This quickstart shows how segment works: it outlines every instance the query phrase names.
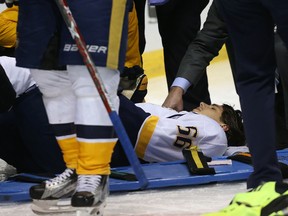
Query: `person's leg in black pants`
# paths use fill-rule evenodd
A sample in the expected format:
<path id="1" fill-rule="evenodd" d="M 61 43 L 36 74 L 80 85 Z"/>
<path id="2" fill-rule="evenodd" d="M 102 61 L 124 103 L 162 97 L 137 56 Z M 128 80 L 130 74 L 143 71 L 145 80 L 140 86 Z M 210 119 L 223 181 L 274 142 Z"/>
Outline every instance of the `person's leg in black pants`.
<path id="1" fill-rule="evenodd" d="M 65 166 L 60 148 L 59 147 L 54 134 L 48 120 L 45 108 L 43 102 L 41 93 L 37 87 L 30 91 L 21 95 L 20 97 L 16 99 L 16 103 L 14 104 L 13 111 L 16 118 L 16 122 L 22 142 L 22 147 L 27 152 L 22 155 L 26 162 L 30 160 L 33 165 L 24 167 L 20 171 L 26 172 L 43 173 L 53 173 L 55 174 L 62 173 L 65 168 Z"/>
<path id="2" fill-rule="evenodd" d="M 285 93 L 283 90 L 282 85 L 282 81 L 280 78 L 280 82 L 278 85 L 278 91 L 275 96 L 275 106 L 276 134 L 276 146 L 277 150 L 288 148 L 288 130 L 286 126 L 285 115 L 285 110 L 288 109 L 285 103 L 284 97 Z"/>
<path id="3" fill-rule="evenodd" d="M 165 71 L 167 84 L 169 89 L 176 76 L 181 61 L 190 43 L 195 37 L 200 28 L 201 22 L 200 15 L 202 11 L 206 6 L 210 0 L 200 0 L 202 1 L 194 0 L 171 0 L 165 4 L 160 6 L 156 6 L 156 11 L 157 15 L 159 32 L 162 40 L 164 55 Z M 192 88 L 189 88 L 183 98 L 184 106 L 184 110 L 191 110 L 196 107 L 198 107 L 201 101 L 210 104 L 211 103 L 208 88 L 207 74 L 206 76 L 206 72 L 197 85 Z"/>
<path id="4" fill-rule="evenodd" d="M 287 18 L 288 4 L 286 0 L 269 1 L 243 0 L 217 0 L 216 4 L 220 13 L 224 18 L 228 28 L 228 32 L 235 50 L 236 66 L 237 70 L 236 79 L 236 83 L 239 94 L 244 123 L 245 131 L 250 152 L 251 152 L 254 171 L 247 180 L 247 188 L 255 188 L 263 182 L 271 181 L 282 182 L 282 176 L 279 168 L 276 154 L 275 135 L 275 117 L 274 113 L 275 103 L 275 73 L 276 65 L 274 49 L 274 22 L 281 28 L 282 35 L 288 39 L 288 22 Z M 270 15 L 269 10 L 273 11 L 274 21 Z"/>
<path id="5" fill-rule="evenodd" d="M 144 52 L 146 43 L 145 32 L 145 12 L 146 0 L 134 0 L 136 10 L 137 14 L 138 21 L 139 39 L 139 49 L 141 56 Z"/>
<path id="6" fill-rule="evenodd" d="M 119 95 L 120 102 L 119 111 L 119 116 L 130 140 L 132 145 L 135 146 L 137 140 L 138 132 L 139 132 L 142 125 L 145 120 L 150 114 L 145 112 L 141 108 L 137 107 L 134 103 L 122 95 Z M 120 142 L 118 141 L 114 149 L 111 162 L 111 167 L 125 166 L 129 166 L 130 165 L 125 153 L 122 147 Z"/>
<path id="7" fill-rule="evenodd" d="M 288 148 L 288 61 L 287 63 L 288 55 L 288 50 L 283 41 L 277 33 L 275 36 L 275 49 L 277 65 L 277 69 L 279 76 L 280 80 L 279 93 L 279 100 L 280 102 L 276 108 L 278 108 L 279 112 L 278 118 L 279 122 L 279 126 L 277 130 L 279 129 L 278 134 L 278 142 L 282 149 L 283 148 Z M 277 124 L 276 127 L 278 126 Z"/>
<path id="8" fill-rule="evenodd" d="M 23 170 L 23 167 L 27 167 L 27 164 L 31 165 L 31 163 L 25 161 L 23 155 L 24 157 L 26 153 L 24 150 L 22 143 L 22 139 L 20 135 L 19 130 L 16 123 L 16 119 L 13 110 L 11 110 L 8 112 L 0 113 L 0 147 L 1 149 L 0 154 L 0 158 L 6 161 L 7 163 L 12 165 L 18 169 L 16 170 Z"/>

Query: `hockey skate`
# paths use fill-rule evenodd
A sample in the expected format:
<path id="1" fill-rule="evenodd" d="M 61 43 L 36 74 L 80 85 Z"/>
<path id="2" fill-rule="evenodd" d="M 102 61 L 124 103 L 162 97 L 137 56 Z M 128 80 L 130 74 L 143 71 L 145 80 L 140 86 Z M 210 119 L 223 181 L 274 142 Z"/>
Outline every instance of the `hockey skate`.
<path id="1" fill-rule="evenodd" d="M 41 200 L 52 199 L 57 199 L 70 196 L 73 194 L 76 187 L 77 181 L 77 175 L 75 170 L 73 169 L 67 168 L 65 171 L 56 177 L 52 179 L 45 181 L 39 185 L 32 186 L 30 189 L 30 197 L 33 199 Z"/>
<path id="2" fill-rule="evenodd" d="M 33 186 L 30 189 L 30 196 L 33 200 L 33 203 L 31 207 L 32 211 L 37 214 L 41 214 L 59 212 L 59 211 L 64 212 L 71 207 L 70 200 L 72 195 L 75 191 L 77 183 L 77 175 L 75 170 L 67 168 L 63 173 L 56 177 L 50 180 L 44 181 L 42 184 Z"/>
<path id="3" fill-rule="evenodd" d="M 106 205 L 106 203 L 104 200 L 103 202 L 91 207 L 75 207 L 71 206 L 71 198 L 63 198 L 65 199 L 48 200 L 42 201 L 44 200 L 33 200 L 33 202 L 31 206 L 32 211 L 36 214 L 39 215 L 52 215 L 50 216 L 58 215 L 65 216 L 63 215 L 76 216 L 103 216 L 103 211 Z"/>
<path id="4" fill-rule="evenodd" d="M 31 206 L 32 211 L 37 214 L 40 215 L 48 214 L 53 215 L 63 214 L 79 216 L 103 216 L 103 211 L 106 205 L 106 197 L 108 196 L 109 192 L 108 176 L 92 175 L 79 175 L 78 177 L 77 188 L 75 194 L 70 198 L 53 199 L 39 200 L 33 200 L 33 204 Z"/>
<path id="5" fill-rule="evenodd" d="M 8 177 L 9 177 L 17 173 L 17 172 L 16 168 L 11 165 L 10 165 L 5 161 L 1 159 L 0 160 L 0 181 L 4 181 L 8 179 Z"/>
<path id="6" fill-rule="evenodd" d="M 79 175 L 78 181 L 77 184 L 76 193 L 72 196 L 71 203 L 74 208 L 78 208 L 77 212 L 79 216 L 80 215 L 84 215 L 89 209 L 90 214 L 93 213 L 92 215 L 102 215 L 103 213 L 103 208 L 105 207 L 106 203 L 106 199 L 109 194 L 109 182 L 108 184 L 109 177 L 106 175 Z"/>

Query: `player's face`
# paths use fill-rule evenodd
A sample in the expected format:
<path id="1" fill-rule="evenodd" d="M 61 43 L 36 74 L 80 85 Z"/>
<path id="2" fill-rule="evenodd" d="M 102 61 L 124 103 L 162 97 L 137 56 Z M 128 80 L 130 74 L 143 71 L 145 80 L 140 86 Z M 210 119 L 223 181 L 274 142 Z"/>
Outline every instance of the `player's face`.
<path id="1" fill-rule="evenodd" d="M 201 102 L 199 107 L 198 107 L 194 109 L 193 108 L 193 112 L 200 114 L 205 115 L 213 119 L 219 123 L 222 123 L 220 119 L 221 116 L 223 111 L 223 107 L 219 105 L 215 104 L 209 105 L 203 102 Z"/>

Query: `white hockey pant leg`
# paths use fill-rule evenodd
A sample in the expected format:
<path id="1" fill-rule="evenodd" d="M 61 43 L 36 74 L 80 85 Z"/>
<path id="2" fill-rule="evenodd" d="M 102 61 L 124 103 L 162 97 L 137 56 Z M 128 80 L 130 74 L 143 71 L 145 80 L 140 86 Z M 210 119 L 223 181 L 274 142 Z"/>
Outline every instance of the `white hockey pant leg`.
<path id="1" fill-rule="evenodd" d="M 74 94 L 71 86 L 71 82 L 69 79 L 67 71 L 45 70 L 31 69 L 31 73 L 39 88 L 43 95 L 43 99 L 49 120 L 50 124 L 58 124 L 69 123 L 74 122 L 75 116 L 75 110 L 76 98 Z"/>
<path id="2" fill-rule="evenodd" d="M 67 66 L 68 73 L 73 85 L 74 92 L 77 98 L 76 112 L 75 123 L 83 125 L 105 125 L 107 126 L 112 125 L 111 121 L 105 107 L 86 66 Z M 119 99 L 117 95 L 117 91 L 119 83 L 120 77 L 119 71 L 106 68 L 107 67 L 97 67 L 100 76 L 107 91 L 111 102 L 117 112 L 119 108 Z"/>

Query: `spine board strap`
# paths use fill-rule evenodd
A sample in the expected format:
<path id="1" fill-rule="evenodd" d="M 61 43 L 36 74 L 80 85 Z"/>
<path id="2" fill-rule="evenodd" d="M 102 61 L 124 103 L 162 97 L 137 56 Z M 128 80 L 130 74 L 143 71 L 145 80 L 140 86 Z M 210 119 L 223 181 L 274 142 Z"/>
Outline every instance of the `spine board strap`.
<path id="1" fill-rule="evenodd" d="M 184 157 L 187 163 L 187 166 L 191 174 L 196 175 L 211 175 L 216 174 L 215 169 L 208 166 L 207 162 L 211 161 L 211 158 L 206 157 L 202 152 L 198 150 L 197 146 L 192 146 L 188 148 L 184 148 L 182 151 Z"/>

